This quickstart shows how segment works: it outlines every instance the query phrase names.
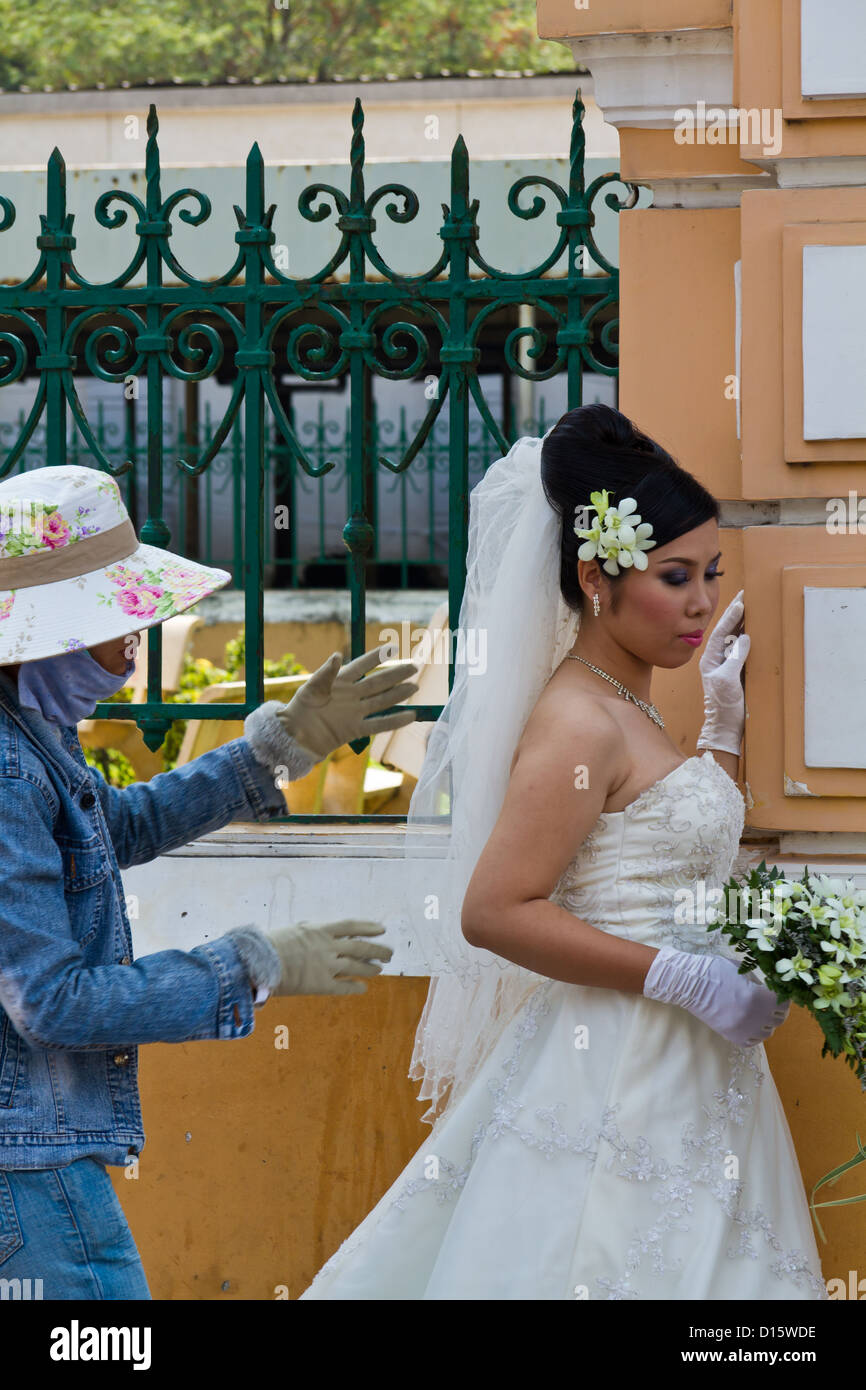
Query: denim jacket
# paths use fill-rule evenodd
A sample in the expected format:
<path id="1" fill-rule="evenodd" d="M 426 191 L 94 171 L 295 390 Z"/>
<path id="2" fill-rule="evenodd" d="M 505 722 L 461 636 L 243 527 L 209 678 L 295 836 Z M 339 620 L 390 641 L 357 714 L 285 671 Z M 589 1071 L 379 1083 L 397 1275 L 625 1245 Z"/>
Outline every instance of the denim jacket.
<path id="1" fill-rule="evenodd" d="M 19 703 L 16 683 L 0 670 L 0 1168 L 57 1167 L 88 1155 L 110 1165 L 125 1165 L 145 1144 L 138 1087 L 138 1043 L 246 1037 L 255 1026 L 251 979 L 232 939 L 224 936 L 190 951 L 166 949 L 135 960 L 120 869 L 145 862 L 234 820 L 267 821 L 287 810 L 272 773 L 255 759 L 247 739 L 240 737 L 152 780 L 117 790 L 85 762 L 76 728 L 53 725 Z"/>

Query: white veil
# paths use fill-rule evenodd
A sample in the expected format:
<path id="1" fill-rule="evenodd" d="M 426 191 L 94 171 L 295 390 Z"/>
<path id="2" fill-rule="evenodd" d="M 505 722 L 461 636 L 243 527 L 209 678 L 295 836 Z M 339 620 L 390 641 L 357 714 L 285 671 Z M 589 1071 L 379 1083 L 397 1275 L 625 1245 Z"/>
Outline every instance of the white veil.
<path id="1" fill-rule="evenodd" d="M 544 494 L 540 472 L 542 439 L 523 437 L 489 469 L 470 495 L 467 574 L 456 637 L 454 684 L 443 711 L 430 733 L 426 756 L 407 814 L 405 853 L 408 859 L 435 859 L 434 892 L 412 925 L 414 941 L 432 977 L 426 1003 L 417 1029 L 409 1076 L 423 1081 L 418 1097 L 433 1102 L 423 1117 L 433 1123 L 458 1096 L 528 993 L 546 978 L 468 943 L 461 932 L 461 906 L 476 862 L 497 821 L 507 787 L 514 751 L 538 696 L 574 642 L 580 619 L 563 601 L 559 588 L 561 519 Z M 450 828 L 425 825 L 425 819 L 449 814 Z"/>

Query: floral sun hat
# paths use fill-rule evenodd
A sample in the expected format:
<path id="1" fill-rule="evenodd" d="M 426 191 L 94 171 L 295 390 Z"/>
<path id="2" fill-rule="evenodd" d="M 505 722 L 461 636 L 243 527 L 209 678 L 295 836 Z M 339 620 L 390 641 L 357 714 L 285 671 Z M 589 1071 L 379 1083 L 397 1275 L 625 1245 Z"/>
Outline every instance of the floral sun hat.
<path id="1" fill-rule="evenodd" d="M 155 625 L 184 610 L 232 580 L 228 571 L 204 566 L 163 549 L 139 543 L 114 477 L 94 468 L 72 465 L 44 467 L 0 480 L 0 665 L 36 660 L 123 636 Z"/>

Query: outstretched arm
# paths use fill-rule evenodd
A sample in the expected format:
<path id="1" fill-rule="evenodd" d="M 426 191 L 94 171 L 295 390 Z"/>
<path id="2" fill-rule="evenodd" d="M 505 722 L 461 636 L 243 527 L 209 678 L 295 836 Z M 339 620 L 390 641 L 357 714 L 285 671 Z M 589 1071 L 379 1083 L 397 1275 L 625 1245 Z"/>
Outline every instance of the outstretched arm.
<path id="1" fill-rule="evenodd" d="M 244 1037 L 253 1030 L 253 1004 L 249 972 L 234 942 L 226 936 L 188 951 L 163 950 L 126 963 L 88 964 L 67 906 L 63 877 L 69 873 L 69 854 L 54 838 L 54 811 L 41 787 L 23 775 L 2 778 L 4 850 L 0 858 L 0 1003 L 20 1036 L 33 1048 L 80 1050 L 119 1047 L 147 1042 Z M 107 878 L 111 871 L 107 855 L 102 860 Z"/>
<path id="2" fill-rule="evenodd" d="M 135 783 L 123 789 L 111 787 L 97 769 L 89 769 L 121 869 L 150 861 L 162 853 L 188 843 L 235 820 L 267 821 L 286 812 L 286 800 L 277 785 L 272 771 L 257 761 L 246 738 L 240 737 L 199 756 L 183 766 L 155 776 L 147 783 Z M 298 765 L 307 771 L 313 763 L 303 757 Z M 290 769 L 290 776 L 303 775 L 299 771 Z"/>
<path id="3" fill-rule="evenodd" d="M 269 701 L 257 707 L 244 721 L 244 736 L 193 760 L 183 767 L 121 790 L 110 787 L 97 771 L 92 776 L 121 869 L 144 862 L 237 819 L 269 820 L 287 809 L 277 780 L 293 780 L 308 773 L 314 764 L 349 740 L 401 727 L 415 719 L 415 711 L 407 708 L 385 716 L 379 712 L 417 692 L 418 686 L 405 678 L 418 672 L 412 663 L 401 663 L 368 675 L 383 660 L 386 648 L 376 648 L 341 667 L 339 651 L 308 678 L 288 703 Z"/>

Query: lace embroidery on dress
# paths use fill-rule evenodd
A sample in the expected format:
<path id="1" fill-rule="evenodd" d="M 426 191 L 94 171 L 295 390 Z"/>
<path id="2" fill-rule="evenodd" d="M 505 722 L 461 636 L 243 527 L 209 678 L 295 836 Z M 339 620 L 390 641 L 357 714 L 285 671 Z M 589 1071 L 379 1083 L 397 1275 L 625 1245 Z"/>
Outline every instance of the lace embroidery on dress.
<path id="1" fill-rule="evenodd" d="M 632 1240 L 625 1257 L 626 1273 L 615 1282 L 600 1276 L 596 1284 L 608 1291 L 608 1299 L 639 1298 L 639 1292 L 629 1283 L 629 1275 L 641 1267 L 643 1253 L 651 1253 L 653 1274 L 677 1269 L 682 1262 L 664 1263 L 662 1241 L 668 1229 L 690 1230 L 684 1214 L 693 1212 L 694 1186 L 701 1185 L 710 1192 L 739 1231 L 738 1243 L 725 1249 L 728 1257 L 760 1258 L 751 1238 L 763 1232 L 766 1246 L 780 1256 L 769 1265 L 770 1272 L 781 1281 L 787 1277 L 797 1286 L 807 1285 L 822 1301 L 828 1298 L 825 1284 L 813 1273 L 808 1257 L 799 1249 L 784 1250 L 770 1220 L 759 1204 L 752 1211 L 740 1207 L 746 1184 L 723 1177 L 723 1166 L 730 1147 L 723 1137 L 729 1123 L 742 1125 L 765 1074 L 749 1050 L 732 1045 L 729 1054 L 731 1069 L 728 1087 L 714 1092 L 716 1108 L 704 1107 L 708 1125 L 700 1137 L 694 1137 L 694 1122 L 685 1122 L 680 1136 L 684 1162 L 674 1165 L 653 1156 L 651 1147 L 641 1135 L 632 1145 L 609 1120 L 617 1106 L 602 1115 L 602 1137 L 616 1150 L 621 1164 L 616 1175 L 639 1181 L 657 1180 L 661 1185 L 651 1195 L 664 1209 L 658 1220 Z M 743 1079 L 745 1070 L 751 1072 L 752 1087 Z M 612 1154 L 605 1165 L 609 1170 L 617 1156 Z"/>
<path id="2" fill-rule="evenodd" d="M 734 955 L 719 933 L 708 933 L 704 923 L 677 923 L 671 914 L 671 898 L 680 890 L 696 901 L 699 884 L 724 884 L 740 842 L 745 804 L 739 789 L 715 759 L 702 758 L 697 761 L 714 779 L 714 785 L 702 784 L 701 778 L 692 778 L 688 788 L 689 804 L 684 806 L 683 789 L 672 783 L 679 767 L 643 792 L 621 812 L 612 813 L 627 820 L 641 815 L 649 831 L 658 835 L 648 856 L 629 855 L 624 870 L 631 891 L 640 891 L 643 922 L 651 925 L 658 944 L 703 954 Z M 616 821 L 610 825 L 602 815 L 562 875 L 550 900 L 600 925 L 611 917 L 608 884 L 587 882 L 587 868 L 598 859 L 599 839 L 607 827 L 616 835 Z M 692 841 L 688 870 L 683 867 L 683 836 L 691 831 Z"/>
<path id="3" fill-rule="evenodd" d="M 549 900 L 603 928 L 605 923 L 616 925 L 610 897 L 610 884 L 604 880 L 593 881 L 586 871 L 598 862 L 603 835 L 627 834 L 626 822 L 640 818 L 656 836 L 648 856 L 629 854 L 622 867 L 629 890 L 641 892 L 641 917 L 652 929 L 656 944 L 707 954 L 723 954 L 733 958 L 735 953 L 718 932 L 708 933 L 704 924 L 677 923 L 672 916 L 671 901 L 678 889 L 696 897 L 699 884 L 720 885 L 727 879 L 739 847 L 744 819 L 744 800 L 737 786 L 716 761 L 709 756 L 689 759 L 643 792 L 621 812 L 602 814 L 562 874 Z M 675 779 L 681 768 L 693 763 L 708 771 L 715 784 L 694 777 L 689 780 L 687 804 Z M 682 860 L 683 837 L 691 832 L 692 843 L 687 871 Z"/>
<path id="4" fill-rule="evenodd" d="M 721 1177 L 724 1160 L 731 1148 L 723 1136 L 728 1123 L 742 1125 L 765 1073 L 747 1049 L 732 1046 L 729 1054 L 731 1070 L 727 1089 L 714 1092 L 715 1109 L 704 1107 L 708 1125 L 700 1136 L 694 1136 L 694 1122 L 685 1122 L 681 1137 L 683 1162 L 675 1165 L 655 1153 L 644 1135 L 629 1141 L 614 1122 L 619 1104 L 603 1109 L 597 1128 L 582 1121 L 575 1135 L 566 1133 L 557 1114 L 565 1102 L 533 1111 L 543 1130 L 523 1126 L 517 1122 L 522 1103 L 509 1094 L 525 1043 L 537 1033 L 540 1021 L 550 1010 L 549 993 L 557 982 L 549 980 L 532 995 L 515 1030 L 513 1050 L 501 1067 L 501 1078 L 487 1080 L 494 1104 L 489 1119 L 476 1127 L 466 1162 L 460 1166 L 437 1154 L 439 1178 L 416 1177 L 406 1181 L 388 1207 L 404 1210 L 407 1199 L 422 1193 L 434 1194 L 438 1204 L 450 1201 L 465 1185 L 482 1143 L 510 1133 L 549 1160 L 555 1153 L 568 1152 L 596 1163 L 602 1142 L 615 1150 L 605 1161 L 608 1171 L 618 1159 L 617 1176 L 654 1186 L 651 1199 L 663 1208 L 657 1220 L 642 1232 L 636 1233 L 625 1253 L 623 1274 L 615 1281 L 598 1275 L 596 1282 L 610 1300 L 641 1297 L 629 1280 L 649 1253 L 654 1275 L 677 1269 L 679 1262 L 664 1259 L 664 1236 L 670 1230 L 689 1231 L 685 1215 L 692 1213 L 695 1187 L 708 1189 L 739 1232 L 739 1240 L 725 1251 L 728 1257 L 760 1258 L 751 1238 L 763 1233 L 765 1246 L 779 1255 L 768 1268 L 780 1282 L 787 1277 L 798 1285 L 807 1284 L 823 1300 L 828 1297 L 825 1285 L 812 1273 L 807 1257 L 799 1249 L 784 1250 L 767 1215 L 758 1204 L 752 1211 L 741 1206 L 746 1184 Z M 350 1235 L 322 1268 L 322 1275 L 336 1270 L 354 1246 Z M 435 1151 L 435 1128 L 425 1151 Z"/>
<path id="5" fill-rule="evenodd" d="M 593 882 L 586 879 L 587 866 L 595 864 L 600 854 L 601 821 L 589 833 L 578 851 L 561 875 L 553 892 L 550 896 L 550 901 L 587 920 L 598 919 L 609 912 L 610 885 L 602 881 Z"/>
<path id="6" fill-rule="evenodd" d="M 679 892 L 696 901 L 699 885 L 720 885 L 728 876 L 739 845 L 744 818 L 744 801 L 735 783 L 713 759 L 700 759 L 701 766 L 706 766 L 714 782 L 690 779 L 687 804 L 683 803 L 682 790 L 667 780 L 650 789 L 650 815 L 646 818 L 647 829 L 656 835 L 649 856 L 630 856 L 627 867 L 630 888 L 640 890 L 647 921 L 651 923 L 657 943 L 704 954 L 733 954 L 719 933 L 708 933 L 703 922 L 677 922 L 671 911 L 672 897 Z M 682 863 L 682 837 L 691 831 L 691 843 L 687 867 Z"/>

